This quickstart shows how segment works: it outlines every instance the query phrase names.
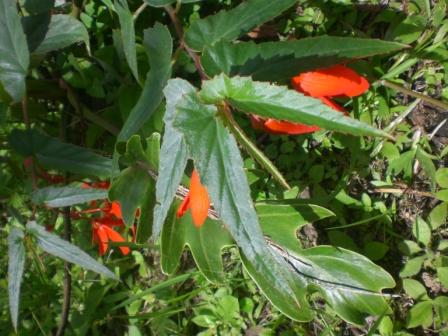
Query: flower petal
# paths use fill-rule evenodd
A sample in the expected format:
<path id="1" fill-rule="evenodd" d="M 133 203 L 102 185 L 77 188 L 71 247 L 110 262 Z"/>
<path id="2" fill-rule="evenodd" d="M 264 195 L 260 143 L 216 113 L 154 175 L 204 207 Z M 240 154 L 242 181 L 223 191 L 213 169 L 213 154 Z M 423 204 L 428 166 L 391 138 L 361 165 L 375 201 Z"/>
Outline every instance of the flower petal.
<path id="1" fill-rule="evenodd" d="M 117 242 L 125 242 L 126 240 L 117 232 L 111 228 L 107 226 L 103 226 L 104 231 L 105 230 L 110 241 Z M 121 251 L 123 255 L 127 255 L 130 251 L 129 247 L 125 246 L 119 246 L 119 248 Z"/>
<path id="2" fill-rule="evenodd" d="M 120 204 L 118 201 L 114 201 L 111 203 L 111 207 L 109 213 L 114 214 L 116 218 L 121 219 L 122 219 L 122 214 Z"/>
<path id="3" fill-rule="evenodd" d="M 201 227 L 205 221 L 208 215 L 208 210 L 210 206 L 210 201 L 208 193 L 206 188 L 201 184 L 199 175 L 194 169 L 193 171 L 190 183 L 190 206 L 193 222 L 197 228 Z"/>
<path id="4" fill-rule="evenodd" d="M 301 124 L 284 121 L 281 121 L 273 119 L 268 119 L 265 123 L 265 127 L 269 130 L 274 133 L 280 134 L 284 134 L 297 135 L 311 133 L 316 131 L 320 129 L 320 128 L 316 126 L 312 126 Z"/>
<path id="5" fill-rule="evenodd" d="M 181 217 L 187 212 L 190 207 L 190 193 L 188 193 L 186 197 L 183 200 L 176 213 L 176 218 L 180 218 Z"/>
<path id="6" fill-rule="evenodd" d="M 103 256 L 106 252 L 108 248 L 108 236 L 106 230 L 103 228 L 107 228 L 107 226 L 102 225 L 98 223 L 94 222 L 93 236 L 95 241 L 98 242 L 99 246 L 99 252 L 100 256 Z"/>
<path id="7" fill-rule="evenodd" d="M 361 95 L 369 89 L 369 83 L 364 77 L 357 74 L 354 70 L 342 65 L 336 65 L 329 68 L 315 70 L 315 71 L 306 72 L 292 78 L 292 86 L 298 91 L 313 97 L 320 97 L 325 96 L 327 97 L 343 95 L 350 97 Z"/>

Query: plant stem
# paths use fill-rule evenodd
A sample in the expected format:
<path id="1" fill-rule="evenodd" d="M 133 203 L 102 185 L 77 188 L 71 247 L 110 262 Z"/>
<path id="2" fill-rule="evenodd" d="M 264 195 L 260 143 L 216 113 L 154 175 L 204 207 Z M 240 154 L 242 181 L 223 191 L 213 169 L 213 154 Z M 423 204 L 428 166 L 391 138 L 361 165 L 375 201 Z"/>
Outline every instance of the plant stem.
<path id="1" fill-rule="evenodd" d="M 403 87 L 387 80 L 379 80 L 379 84 L 405 94 L 421 100 L 445 110 L 445 111 L 448 110 L 448 104 L 423 94 L 414 91 Z"/>
<path id="2" fill-rule="evenodd" d="M 55 336 L 60 336 L 64 335 L 68 322 L 69 312 L 70 314 L 71 296 L 71 275 L 70 270 L 71 266 L 68 262 L 64 262 L 64 282 L 63 286 L 64 290 L 63 295 L 63 305 L 61 315 L 61 320 L 57 331 Z M 71 238 L 71 228 L 70 207 L 66 207 L 63 209 L 64 229 L 64 239 L 70 242 Z"/>
<path id="3" fill-rule="evenodd" d="M 64 335 L 68 322 L 69 315 L 70 311 L 71 299 L 71 292 L 72 288 L 71 283 L 71 273 L 70 271 L 71 267 L 70 263 L 66 262 L 64 264 L 64 272 L 63 295 L 63 303 L 61 315 L 61 318 L 57 332 L 56 331 L 56 336 L 60 336 Z M 69 206 L 63 208 L 63 217 L 64 231 L 63 236 L 66 241 L 71 242 L 71 210 Z M 68 140 L 67 131 L 68 126 L 69 122 L 69 117 L 68 113 L 62 113 L 61 120 L 61 125 L 60 129 L 62 141 L 66 142 Z M 67 173 L 65 177 L 65 182 L 67 182 L 68 176 Z"/>
<path id="4" fill-rule="evenodd" d="M 146 2 L 142 2 L 144 3 L 134 12 L 133 16 L 133 20 L 135 21 L 141 13 L 148 5 Z"/>
<path id="5" fill-rule="evenodd" d="M 200 58 L 192 49 L 188 47 L 184 40 L 184 33 L 182 25 L 178 18 L 176 11 L 171 5 L 164 6 L 164 8 L 168 14 L 173 24 L 177 34 L 180 41 L 180 45 L 188 54 L 193 61 L 198 72 L 202 80 L 208 79 L 207 75 L 204 71 L 200 62 Z"/>
<path id="6" fill-rule="evenodd" d="M 30 127 L 30 122 L 28 110 L 28 101 L 27 94 L 25 94 L 22 100 L 22 109 L 23 117 L 26 129 L 30 131 L 31 125 Z M 37 183 L 37 178 L 35 166 L 33 157 L 31 157 L 30 171 L 33 191 L 34 190 L 36 190 L 38 186 Z"/>
<path id="7" fill-rule="evenodd" d="M 247 136 L 234 119 L 231 113 L 230 107 L 226 103 L 222 110 L 221 116 L 225 124 L 228 128 L 230 132 L 234 135 L 240 145 L 242 145 L 249 155 L 253 157 L 265 170 L 269 172 L 272 176 L 283 188 L 287 190 L 292 189 L 288 183 L 281 173 L 277 168 L 257 147 Z"/>

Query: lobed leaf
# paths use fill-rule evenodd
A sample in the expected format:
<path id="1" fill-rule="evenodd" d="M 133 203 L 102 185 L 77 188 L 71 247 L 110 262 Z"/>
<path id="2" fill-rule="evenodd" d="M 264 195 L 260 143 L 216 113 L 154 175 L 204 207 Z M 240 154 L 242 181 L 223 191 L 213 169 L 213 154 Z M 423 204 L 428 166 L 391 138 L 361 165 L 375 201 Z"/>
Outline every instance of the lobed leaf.
<path id="1" fill-rule="evenodd" d="M 233 240 L 229 233 L 220 222 L 208 219 L 199 230 L 193 224 L 190 212 L 189 212 L 179 219 L 176 218 L 176 210 L 180 203 L 176 201 L 172 206 L 162 230 L 161 239 L 161 262 L 162 270 L 168 274 L 173 274 L 177 269 L 179 265 L 179 261 L 185 246 L 188 246 L 199 269 L 208 280 L 215 283 L 222 283 L 225 279 L 221 253 L 224 248 L 234 244 Z"/>
<path id="2" fill-rule="evenodd" d="M 26 227 L 27 231 L 34 235 L 37 240 L 37 244 L 45 251 L 50 254 L 58 257 L 66 261 L 80 266 L 88 270 L 90 270 L 111 279 L 118 280 L 118 277 L 107 268 L 95 260 L 86 253 L 76 246 L 45 230 L 46 229 L 33 221 L 30 221 Z"/>
<path id="3" fill-rule="evenodd" d="M 107 199 L 107 191 L 93 188 L 87 189 L 76 187 L 64 186 L 66 187 L 57 187 L 49 186 L 51 187 L 41 188 L 34 191 L 31 196 L 31 200 L 36 204 L 43 204 L 48 207 L 62 207 L 85 203 L 95 200 L 103 199 Z"/>
<path id="4" fill-rule="evenodd" d="M 216 116 L 217 112 L 216 106 L 203 104 L 195 93 L 190 93 L 183 97 L 176 106 L 177 113 L 172 126 L 182 132 L 192 158 L 201 178 L 201 182 L 206 186 L 214 207 L 222 220 L 227 226 L 230 233 L 247 258 L 254 266 L 257 272 L 263 275 L 267 281 L 280 290 L 296 299 L 298 308 L 302 306 L 303 297 L 298 298 L 295 294 L 294 289 L 295 285 L 292 280 L 290 272 L 286 271 L 284 263 L 273 255 L 269 250 L 264 240 L 250 196 L 249 186 L 243 168 L 243 162 L 236 141 Z"/>
<path id="5" fill-rule="evenodd" d="M 248 32 L 255 27 L 274 18 L 295 4 L 296 0 L 249 0 L 228 11 L 223 10 L 214 15 L 195 21 L 188 30 L 185 35 L 185 40 L 188 46 L 195 50 L 201 51 L 205 46 L 212 45 L 221 40 L 227 41 L 231 41 Z"/>
<path id="6" fill-rule="evenodd" d="M 201 59 L 202 64 L 207 74 L 212 77 L 223 72 L 230 76 L 251 76 L 254 80 L 267 81 L 275 81 L 288 80 L 299 73 L 342 63 L 349 60 L 363 58 L 375 55 L 388 53 L 400 50 L 408 46 L 403 44 L 375 39 L 369 39 L 349 37 L 323 36 L 295 40 L 272 42 L 266 42 L 257 44 L 252 41 L 248 42 L 232 43 L 222 41 L 206 48 Z"/>
<path id="7" fill-rule="evenodd" d="M 294 90 L 290 90 L 283 86 L 277 86 L 269 83 L 252 81 L 250 77 L 235 77 L 229 78 L 223 74 L 204 82 L 199 96 L 207 103 L 217 104 L 225 100 L 231 103 L 235 107 L 244 112 L 258 115 L 263 117 L 284 120 L 311 125 L 316 125 L 325 129 L 356 135 L 365 135 L 390 137 L 388 134 L 367 124 L 346 116 L 339 112 L 323 104 L 320 100 L 305 96 Z"/>
<path id="8" fill-rule="evenodd" d="M 25 82 L 25 78 L 27 74 L 29 65 L 29 52 L 25 35 L 22 28 L 20 18 L 17 11 L 17 4 L 16 0 L 2 0 L 0 3 L 0 82 L 14 101 L 20 101 L 25 94 L 26 89 Z"/>

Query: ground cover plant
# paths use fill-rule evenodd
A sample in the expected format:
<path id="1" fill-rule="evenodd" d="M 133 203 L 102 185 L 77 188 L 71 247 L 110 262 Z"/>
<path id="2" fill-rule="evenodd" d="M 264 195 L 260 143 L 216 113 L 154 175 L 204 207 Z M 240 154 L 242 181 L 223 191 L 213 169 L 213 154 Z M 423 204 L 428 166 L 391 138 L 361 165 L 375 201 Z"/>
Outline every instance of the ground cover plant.
<path id="1" fill-rule="evenodd" d="M 0 330 L 5 334 L 60 335 L 448 335 L 448 232 L 446 228 L 448 209 L 448 86 L 448 22 L 446 1 L 226 0 L 2 0 L 0 4 L 0 193 L 1 221 Z"/>

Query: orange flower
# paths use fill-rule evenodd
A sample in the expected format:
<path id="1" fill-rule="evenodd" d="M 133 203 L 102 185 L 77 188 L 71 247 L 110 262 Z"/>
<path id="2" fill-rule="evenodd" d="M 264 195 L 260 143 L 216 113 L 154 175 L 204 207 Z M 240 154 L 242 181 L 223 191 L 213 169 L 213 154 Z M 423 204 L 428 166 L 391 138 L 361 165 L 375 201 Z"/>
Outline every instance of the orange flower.
<path id="1" fill-rule="evenodd" d="M 326 97 L 343 96 L 352 97 L 360 95 L 369 89 L 369 82 L 363 77 L 357 74 L 354 70 L 342 65 L 336 65 L 331 67 L 303 73 L 292 78 L 292 84 L 296 90 L 315 98 Z"/>
<path id="2" fill-rule="evenodd" d="M 193 221 L 196 228 L 200 228 L 205 221 L 208 215 L 208 210 L 210 206 L 210 202 L 208 193 L 206 187 L 201 184 L 199 174 L 194 170 L 193 170 L 190 182 L 190 190 L 188 194 L 184 199 L 182 203 L 179 207 L 176 214 L 177 218 L 182 217 L 190 208 Z"/>
<path id="3" fill-rule="evenodd" d="M 116 242 L 125 242 L 125 239 L 116 231 L 111 228 L 111 226 L 116 226 L 117 224 L 113 222 L 109 222 L 107 218 L 101 218 L 92 220 L 92 229 L 93 227 L 92 234 L 93 240 L 99 244 L 99 253 L 102 257 L 105 254 L 108 248 L 109 241 Z M 118 246 L 123 255 L 127 255 L 130 251 L 129 247 L 123 246 Z"/>
<path id="4" fill-rule="evenodd" d="M 362 94 L 369 89 L 369 82 L 353 70 L 343 65 L 336 65 L 331 67 L 303 73 L 297 76 L 293 77 L 291 81 L 294 88 L 298 91 L 312 97 L 320 99 L 326 105 L 340 112 L 346 112 L 343 108 L 327 97 L 341 96 L 354 97 Z M 313 133 L 321 128 L 311 125 L 307 125 L 285 121 L 281 121 L 274 119 L 265 119 L 255 116 L 251 116 L 251 122 L 253 127 L 274 134 L 284 134 L 295 135 Z"/>
<path id="5" fill-rule="evenodd" d="M 99 253 L 101 256 L 105 254 L 108 248 L 109 241 L 116 242 L 124 242 L 126 241 L 121 234 L 114 230 L 113 227 L 125 227 L 122 217 L 120 203 L 117 201 L 110 202 L 106 200 L 100 208 L 97 208 L 97 205 L 95 201 L 91 202 L 91 208 L 82 212 L 87 213 L 101 212 L 101 217 L 96 217 L 91 219 L 92 227 L 92 239 L 99 244 Z M 81 186 L 84 188 L 89 188 L 108 189 L 110 185 L 109 181 L 101 182 L 85 183 Z M 123 246 L 118 246 L 123 255 L 127 255 L 130 251 L 129 247 Z M 135 230 L 132 226 L 132 232 L 134 238 L 135 236 Z"/>

